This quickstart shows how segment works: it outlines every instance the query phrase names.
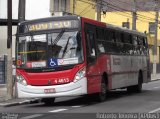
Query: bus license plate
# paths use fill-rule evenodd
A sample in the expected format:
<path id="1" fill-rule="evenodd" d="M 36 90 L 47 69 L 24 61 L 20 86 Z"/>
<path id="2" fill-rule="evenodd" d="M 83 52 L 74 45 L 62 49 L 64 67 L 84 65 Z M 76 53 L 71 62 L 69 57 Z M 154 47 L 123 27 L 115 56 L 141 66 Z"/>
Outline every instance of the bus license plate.
<path id="1" fill-rule="evenodd" d="M 44 89 L 44 93 L 55 93 L 55 91 L 56 93 L 55 88 L 50 88 L 52 89 Z"/>

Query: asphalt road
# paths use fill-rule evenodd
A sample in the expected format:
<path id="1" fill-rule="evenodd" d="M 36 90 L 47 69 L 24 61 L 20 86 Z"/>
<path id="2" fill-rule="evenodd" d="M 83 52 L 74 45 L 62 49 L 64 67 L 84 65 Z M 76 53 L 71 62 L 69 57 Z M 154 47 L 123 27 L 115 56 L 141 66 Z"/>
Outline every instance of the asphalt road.
<path id="1" fill-rule="evenodd" d="M 119 90 L 113 91 L 108 94 L 106 102 L 98 103 L 94 101 L 88 101 L 86 97 L 73 97 L 57 98 L 54 105 L 52 106 L 47 106 L 42 103 L 30 104 L 16 106 L 6 107 L 0 107 L 0 113 L 2 113 L 0 117 L 12 116 L 16 117 L 23 119 L 66 119 L 64 118 L 70 119 L 74 118 L 79 119 L 84 118 L 82 119 L 87 119 L 100 118 L 104 117 L 107 115 L 100 115 L 104 113 L 110 114 L 106 116 L 116 117 L 124 117 L 124 115 L 119 115 L 122 114 L 133 114 L 131 115 L 126 115 L 129 116 L 135 116 L 136 119 L 137 114 L 139 114 L 146 119 L 145 117 L 153 117 L 160 118 L 159 114 L 155 115 L 141 115 L 143 114 L 160 113 L 160 81 L 154 81 L 147 84 L 143 84 L 143 89 L 142 93 L 129 93 L 125 90 Z"/>

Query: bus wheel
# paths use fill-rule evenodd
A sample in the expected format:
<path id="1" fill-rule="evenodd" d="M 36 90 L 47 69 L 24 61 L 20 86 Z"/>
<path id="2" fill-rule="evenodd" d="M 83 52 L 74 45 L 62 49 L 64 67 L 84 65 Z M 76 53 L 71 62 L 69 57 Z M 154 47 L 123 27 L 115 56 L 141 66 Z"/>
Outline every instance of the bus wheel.
<path id="1" fill-rule="evenodd" d="M 40 101 L 43 102 L 44 102 L 45 105 L 54 105 L 55 98 L 44 98 Z"/>
<path id="2" fill-rule="evenodd" d="M 97 95 L 96 93 L 96 98 L 98 102 L 102 102 L 106 100 L 107 87 L 105 81 L 104 77 L 102 77 L 101 86 L 101 93 L 100 91 Z"/>
<path id="3" fill-rule="evenodd" d="M 133 92 L 140 93 L 142 92 L 142 87 L 143 77 L 141 71 L 138 76 L 138 84 L 134 86 L 131 86 L 127 87 L 127 91 L 129 92 Z"/>

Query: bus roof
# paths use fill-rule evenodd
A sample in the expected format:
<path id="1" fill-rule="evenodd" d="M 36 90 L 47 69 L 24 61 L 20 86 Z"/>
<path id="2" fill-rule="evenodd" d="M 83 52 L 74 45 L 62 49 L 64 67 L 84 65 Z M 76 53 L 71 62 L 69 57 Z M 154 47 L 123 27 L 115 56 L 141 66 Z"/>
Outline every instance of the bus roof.
<path id="1" fill-rule="evenodd" d="M 133 33 L 131 34 L 139 35 L 145 37 L 146 37 L 146 34 L 135 30 L 131 30 L 127 28 L 122 27 L 110 24 L 109 23 L 101 22 L 94 20 L 82 17 L 83 18 L 87 20 L 93 21 L 98 23 L 102 23 L 106 25 L 106 28 L 112 29 L 124 32 Z"/>
<path id="2" fill-rule="evenodd" d="M 109 24 L 106 24 L 106 27 L 112 29 L 118 30 L 124 32 L 122 31 L 130 33 L 137 35 L 144 36 L 145 38 L 146 34 L 135 30 L 131 30 L 127 28 L 117 26 Z"/>
<path id="3" fill-rule="evenodd" d="M 87 19 L 89 18 L 82 17 L 75 15 L 68 15 L 64 16 L 60 16 L 52 17 L 37 19 L 25 21 L 20 23 L 19 25 L 24 24 L 32 24 L 40 22 L 45 22 L 55 20 L 55 21 L 60 20 L 65 20 L 63 19 L 68 20 L 80 20 L 81 18 L 84 19 L 92 20 L 92 21 L 106 24 L 106 28 L 108 28 L 118 30 L 124 32 L 132 33 L 133 34 L 142 36 L 146 37 L 146 34 L 141 32 L 139 32 L 135 30 L 131 30 L 123 27 L 117 26 L 110 24 L 102 22 L 97 21 L 92 19 Z"/>
<path id="4" fill-rule="evenodd" d="M 67 15 L 65 16 L 60 16 L 50 17 L 37 19 L 24 21 L 20 23 L 20 25 L 23 24 L 29 24 L 41 22 L 45 22 L 55 20 L 65 20 L 63 19 L 68 20 L 78 20 L 81 18 L 79 16 L 73 15 L 69 15 L 71 16 Z"/>

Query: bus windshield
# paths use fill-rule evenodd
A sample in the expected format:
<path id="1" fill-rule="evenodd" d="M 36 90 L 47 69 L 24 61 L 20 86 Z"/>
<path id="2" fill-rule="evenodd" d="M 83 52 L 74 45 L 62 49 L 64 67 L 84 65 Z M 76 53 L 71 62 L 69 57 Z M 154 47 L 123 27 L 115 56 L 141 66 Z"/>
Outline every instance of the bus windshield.
<path id="1" fill-rule="evenodd" d="M 62 29 L 61 31 L 47 34 L 35 35 L 27 35 L 19 36 L 17 42 L 17 67 L 20 68 L 52 68 L 67 65 L 71 65 L 75 64 L 82 63 L 83 59 L 83 51 L 82 46 L 81 33 L 77 31 L 68 31 L 68 32 Z"/>

